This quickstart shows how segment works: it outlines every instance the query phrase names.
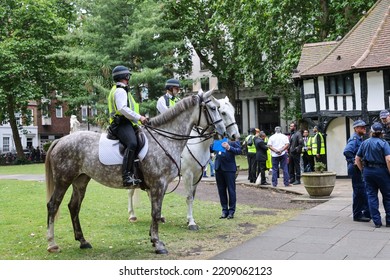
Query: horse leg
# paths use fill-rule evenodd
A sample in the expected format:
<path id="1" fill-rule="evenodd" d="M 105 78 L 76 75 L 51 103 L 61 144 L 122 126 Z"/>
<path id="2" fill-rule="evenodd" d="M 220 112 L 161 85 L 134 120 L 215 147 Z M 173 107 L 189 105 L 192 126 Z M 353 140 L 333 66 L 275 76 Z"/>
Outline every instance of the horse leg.
<path id="1" fill-rule="evenodd" d="M 160 217 L 160 222 L 165 224 L 166 220 L 164 216 L 161 214 Z M 151 203 L 151 197 L 150 190 L 146 190 L 146 191 L 148 195 L 148 197 Z"/>
<path id="2" fill-rule="evenodd" d="M 135 189 L 129 189 L 128 192 L 128 204 L 129 222 L 136 222 L 137 218 L 135 214 L 134 207 L 134 200 L 133 200 L 135 193 Z"/>
<path id="3" fill-rule="evenodd" d="M 47 251 L 51 253 L 58 252 L 60 251 L 60 247 L 56 244 L 54 236 L 54 227 L 55 219 L 64 196 L 70 184 L 69 185 L 65 184 L 55 184 L 56 187 L 48 203 L 47 204 L 48 215 L 47 220 L 47 236 L 48 246 Z"/>
<path id="4" fill-rule="evenodd" d="M 159 241 L 158 228 L 158 223 L 161 222 L 161 212 L 162 204 L 165 192 L 167 186 L 155 186 L 154 188 L 150 190 L 150 194 L 152 211 L 152 221 L 151 225 L 150 230 L 151 241 L 155 249 L 156 254 L 168 254 L 168 252 L 165 248 L 165 247 L 164 243 L 160 240 Z"/>
<path id="5" fill-rule="evenodd" d="M 91 178 L 84 174 L 76 178 L 73 183 L 73 190 L 71 198 L 68 206 L 70 213 L 74 232 L 75 240 L 80 241 L 80 249 L 92 248 L 91 244 L 84 238 L 79 219 L 79 214 L 82 202 L 84 198 L 86 190 L 87 185 Z"/>
<path id="6" fill-rule="evenodd" d="M 186 185 L 187 195 L 186 204 L 187 202 L 187 218 L 188 224 L 187 226 L 189 230 L 197 231 L 199 228 L 195 221 L 193 217 L 193 204 L 195 196 L 196 189 L 197 185 L 196 185 L 188 184 L 190 185 Z"/>

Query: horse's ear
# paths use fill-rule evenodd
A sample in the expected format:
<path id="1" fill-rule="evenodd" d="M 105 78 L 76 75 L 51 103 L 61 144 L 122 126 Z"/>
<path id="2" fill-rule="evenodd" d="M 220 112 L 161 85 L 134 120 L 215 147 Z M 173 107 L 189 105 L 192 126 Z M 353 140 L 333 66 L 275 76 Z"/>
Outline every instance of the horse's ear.
<path id="1" fill-rule="evenodd" d="M 222 106 L 221 105 L 220 101 L 213 96 L 211 95 L 210 97 L 213 103 L 218 107 Z"/>
<path id="2" fill-rule="evenodd" d="M 198 91 L 198 95 L 201 96 L 204 94 L 203 90 L 201 87 Z"/>
<path id="3" fill-rule="evenodd" d="M 225 98 L 226 102 L 229 102 L 229 99 L 227 95 Z"/>
<path id="4" fill-rule="evenodd" d="M 216 88 L 212 88 L 212 89 L 206 92 L 203 96 L 204 99 L 206 99 L 210 97 L 213 93 L 215 89 Z"/>

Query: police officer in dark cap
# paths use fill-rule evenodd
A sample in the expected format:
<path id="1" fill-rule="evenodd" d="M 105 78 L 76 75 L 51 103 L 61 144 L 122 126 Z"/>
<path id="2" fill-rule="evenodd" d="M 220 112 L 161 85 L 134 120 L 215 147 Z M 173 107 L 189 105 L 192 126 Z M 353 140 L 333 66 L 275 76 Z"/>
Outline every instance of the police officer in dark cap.
<path id="1" fill-rule="evenodd" d="M 134 99 L 129 91 L 128 85 L 131 75 L 130 69 L 122 65 L 117 65 L 112 71 L 112 77 L 115 83 L 110 92 L 108 98 L 108 106 L 110 117 L 110 130 L 125 146 L 122 168 L 123 186 L 131 186 L 140 184 L 141 180 L 134 177 L 133 168 L 133 164 L 136 156 L 137 140 L 135 132 L 139 124 L 143 124 L 147 123 L 147 118 L 139 113 L 139 104 Z"/>
<path id="2" fill-rule="evenodd" d="M 367 195 L 364 181 L 363 181 L 361 172 L 355 163 L 355 157 L 360 146 L 363 141 L 363 137 L 366 133 L 366 123 L 362 120 L 358 120 L 353 123 L 354 133 L 348 140 L 346 145 L 344 149 L 344 155 L 346 159 L 348 167 L 348 176 L 352 179 L 353 197 L 352 209 L 353 211 L 353 220 L 359 222 L 369 222 L 371 218 L 369 210 Z"/>
<path id="3" fill-rule="evenodd" d="M 379 115 L 380 118 L 383 126 L 384 139 L 390 144 L 390 113 L 386 110 L 382 110 Z"/>
<path id="4" fill-rule="evenodd" d="M 380 228 L 382 225 L 381 215 L 379 211 L 378 189 L 382 195 L 383 204 L 386 214 L 386 227 L 390 227 L 390 146 L 382 137 L 382 124 L 376 121 L 371 127 L 371 137 L 363 142 L 360 147 L 355 158 L 356 164 L 363 173 L 363 178 L 366 185 L 366 189 L 368 198 L 368 202 L 371 216 L 376 228 Z"/>

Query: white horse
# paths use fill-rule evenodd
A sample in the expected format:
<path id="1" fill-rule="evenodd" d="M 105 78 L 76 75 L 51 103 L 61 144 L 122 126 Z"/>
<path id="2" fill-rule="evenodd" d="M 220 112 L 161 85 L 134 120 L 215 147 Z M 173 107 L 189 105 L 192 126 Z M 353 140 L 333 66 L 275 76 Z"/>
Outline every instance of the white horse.
<path id="1" fill-rule="evenodd" d="M 193 204 L 197 186 L 202 177 L 204 170 L 210 159 L 210 147 L 214 139 L 210 138 L 207 139 L 203 138 L 194 138 L 188 140 L 187 144 L 181 155 L 181 172 L 186 190 L 187 195 L 186 199 L 187 207 L 187 221 L 188 229 L 193 230 L 198 230 L 199 228 L 194 219 L 193 214 Z M 218 103 L 218 110 L 224 123 L 228 137 L 238 139 L 240 135 L 234 116 L 235 110 L 233 106 L 229 101 L 228 96 L 223 99 L 215 99 L 214 103 Z M 136 198 L 134 189 L 130 189 L 128 195 L 128 205 L 129 221 L 134 223 L 137 219 L 134 209 L 134 203 Z M 200 136 L 200 131 L 195 127 L 191 132 L 190 136 Z"/>

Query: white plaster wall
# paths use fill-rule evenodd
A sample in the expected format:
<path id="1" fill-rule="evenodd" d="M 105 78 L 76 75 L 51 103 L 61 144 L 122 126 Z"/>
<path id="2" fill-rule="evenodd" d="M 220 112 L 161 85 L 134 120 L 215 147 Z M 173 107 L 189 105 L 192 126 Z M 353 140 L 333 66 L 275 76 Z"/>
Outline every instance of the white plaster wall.
<path id="1" fill-rule="evenodd" d="M 319 100 L 320 110 L 326 110 L 326 104 L 325 93 L 324 76 L 323 78 L 322 76 L 318 78 L 319 96 Z"/>
<path id="2" fill-rule="evenodd" d="M 311 80 L 304 80 L 304 84 L 303 85 L 304 89 L 304 93 L 305 95 L 312 94 L 314 95 L 314 83 L 313 79 L 309 79 Z M 315 98 L 311 98 L 309 99 L 304 99 L 305 105 L 305 109 L 307 113 L 316 111 Z"/>
<path id="3" fill-rule="evenodd" d="M 344 117 L 340 117 L 335 119 L 331 121 L 327 128 L 326 135 L 327 133 L 326 143 L 327 165 L 328 170 L 336 172 L 338 176 L 347 176 L 347 166 L 345 158 L 343 154 L 344 149 L 347 141 L 346 130 L 346 122 Z M 351 125 L 354 121 L 350 120 L 350 128 L 352 131 L 352 125 Z"/>
<path id="4" fill-rule="evenodd" d="M 356 110 L 360 110 L 362 109 L 361 96 L 361 90 L 360 75 L 358 74 L 354 74 L 354 80 L 355 94 Z"/>
<path id="5" fill-rule="evenodd" d="M 374 72 L 368 72 L 367 75 L 368 98 L 367 103 L 367 107 L 368 111 L 370 111 L 383 110 L 385 106 L 384 103 L 384 93 L 383 76 L 383 72 L 381 71 L 375 72 L 377 71 L 372 71 Z"/>

